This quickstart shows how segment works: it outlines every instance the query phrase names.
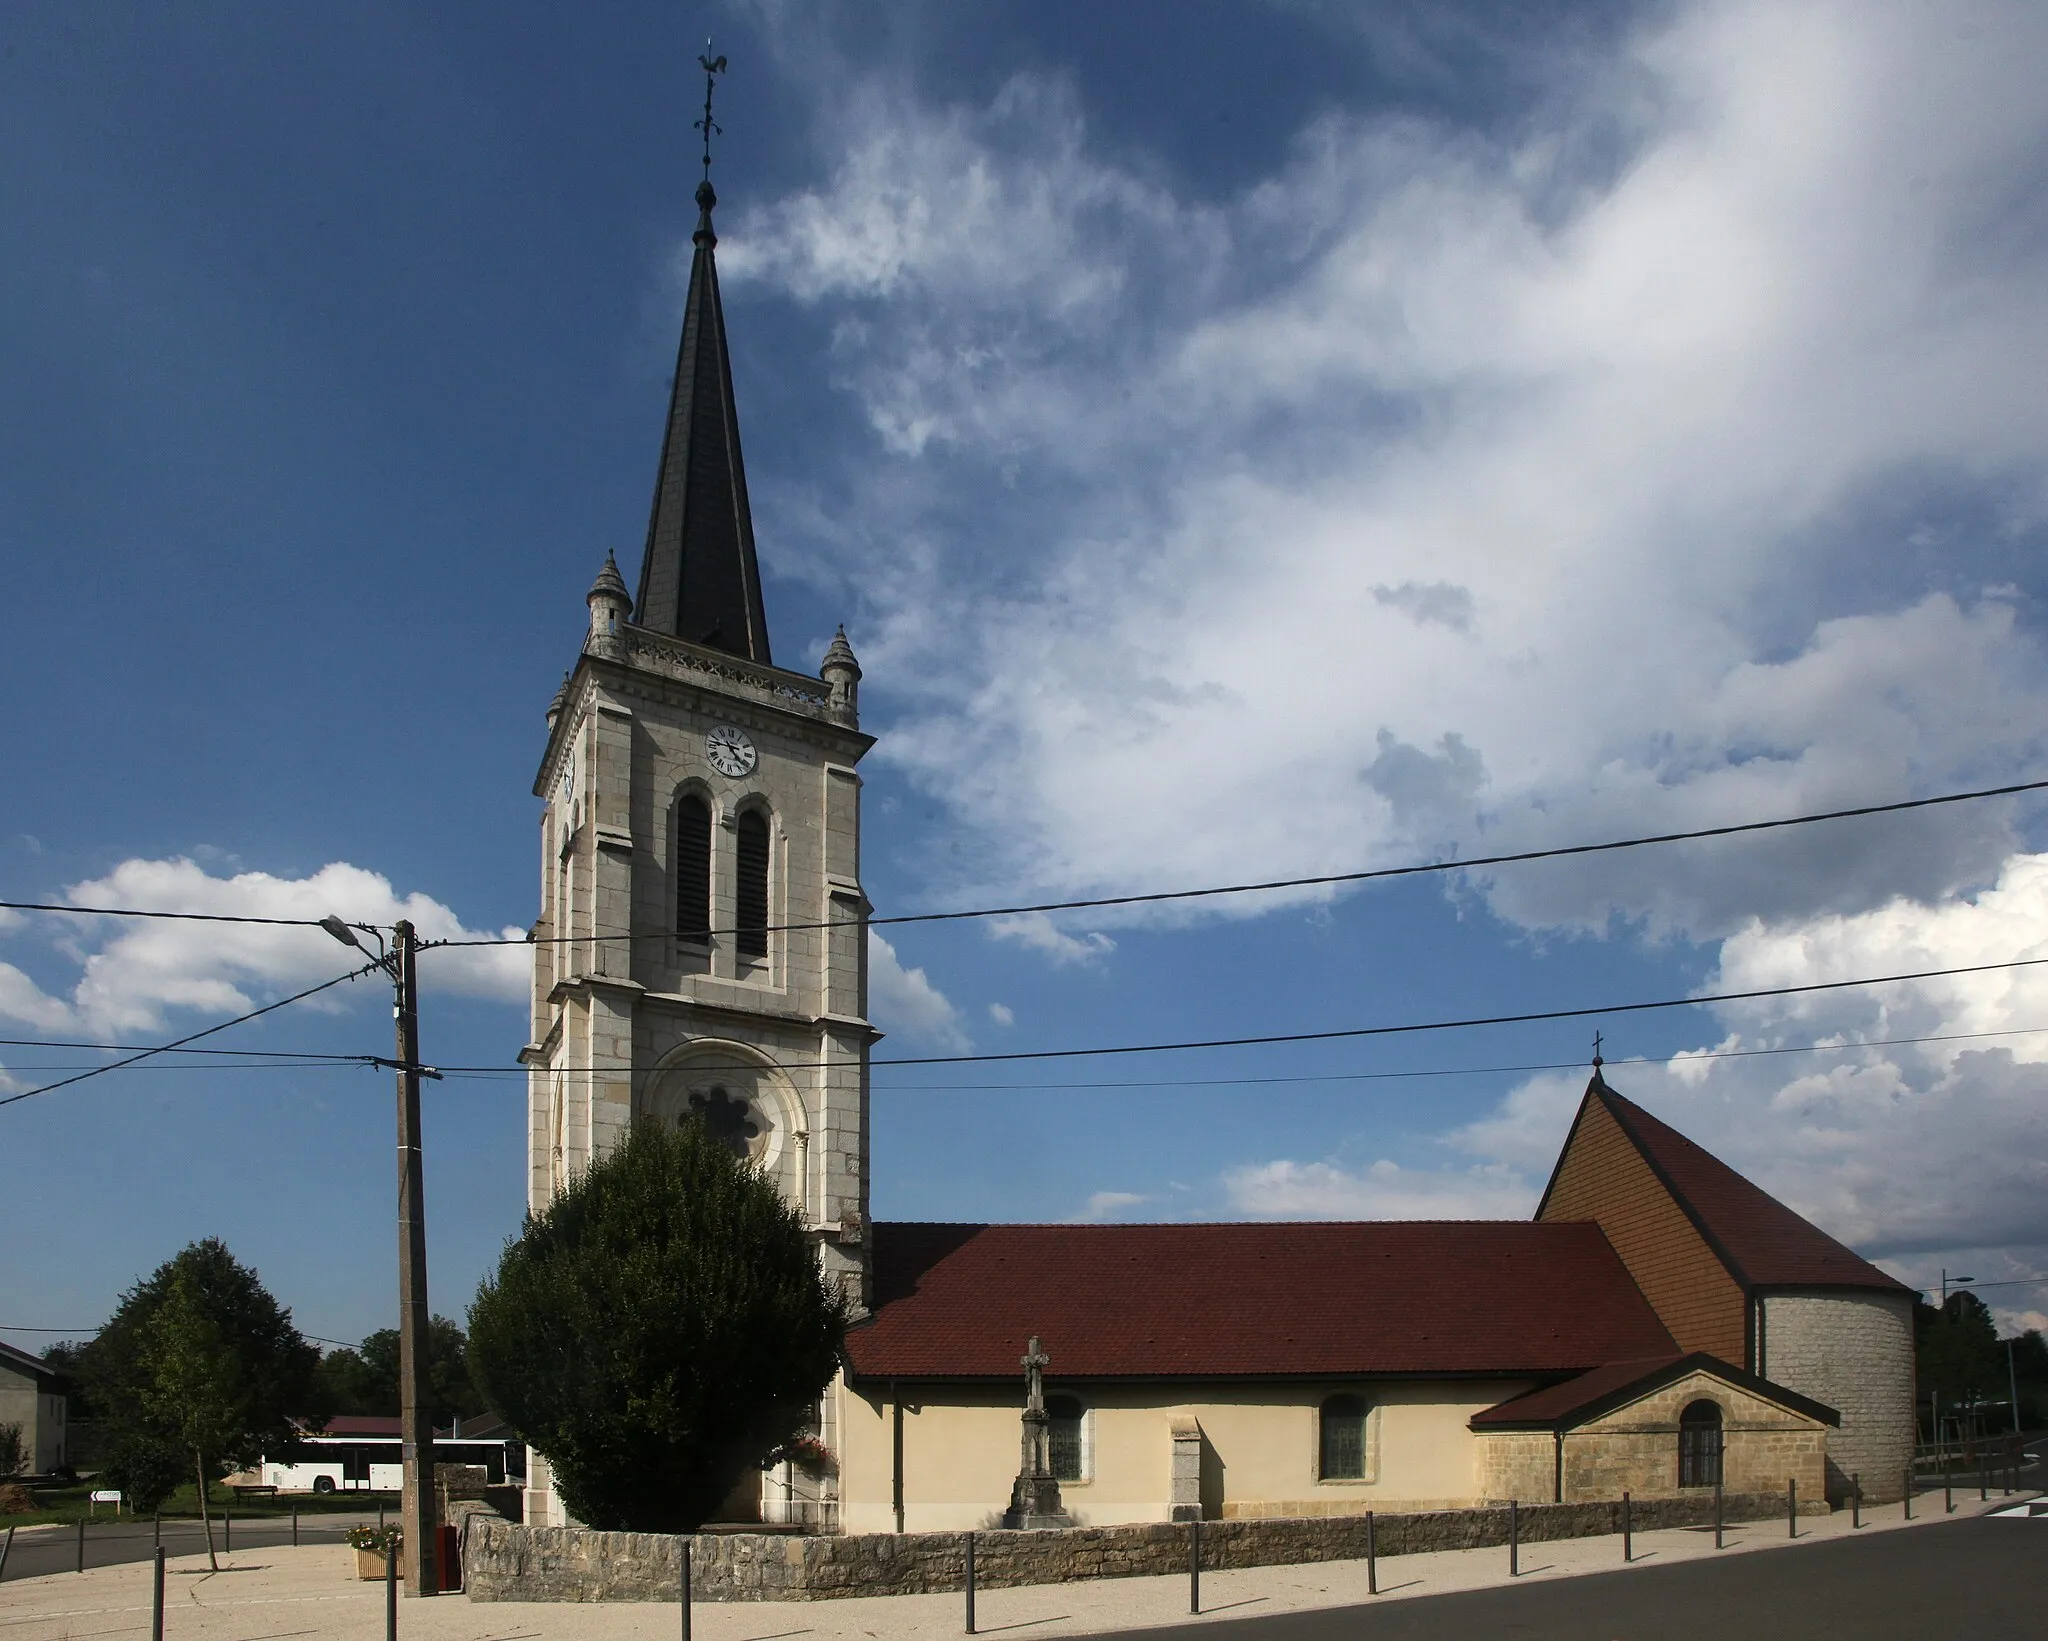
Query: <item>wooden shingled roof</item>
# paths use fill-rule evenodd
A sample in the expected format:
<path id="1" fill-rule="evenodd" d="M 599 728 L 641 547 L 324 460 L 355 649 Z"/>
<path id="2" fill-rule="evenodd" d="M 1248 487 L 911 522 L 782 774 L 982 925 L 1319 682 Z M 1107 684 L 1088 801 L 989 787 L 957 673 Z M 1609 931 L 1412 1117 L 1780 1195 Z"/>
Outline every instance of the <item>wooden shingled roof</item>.
<path id="1" fill-rule="evenodd" d="M 1581 1107 L 1600 1102 L 1736 1280 L 1751 1290 L 1774 1288 L 1868 1288 L 1910 1292 L 1906 1285 L 1874 1266 L 1688 1138 L 1610 1088 L 1596 1070 Z M 1544 1200 L 1546 1205 L 1556 1184 L 1555 1174 Z"/>
<path id="2" fill-rule="evenodd" d="M 875 1315 L 847 1336 L 848 1359 L 854 1378 L 1016 1379 L 1026 1338 L 1041 1337 L 1054 1379 L 1290 1378 L 1549 1375 L 1578 1372 L 1613 1360 L 1674 1356 L 1678 1348 L 1598 1227 L 1590 1223 L 1428 1222 L 1038 1225 L 877 1223 L 874 1227 Z"/>

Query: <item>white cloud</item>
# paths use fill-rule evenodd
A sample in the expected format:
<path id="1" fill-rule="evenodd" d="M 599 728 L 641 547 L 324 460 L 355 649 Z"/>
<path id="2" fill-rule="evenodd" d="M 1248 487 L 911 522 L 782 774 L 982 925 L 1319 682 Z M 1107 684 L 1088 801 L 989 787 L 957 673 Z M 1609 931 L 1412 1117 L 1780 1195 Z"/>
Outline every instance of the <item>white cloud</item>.
<path id="1" fill-rule="evenodd" d="M 1064 1222 L 1077 1224 L 1096 1223 L 1122 1217 L 1122 1211 L 1152 1200 L 1146 1194 L 1121 1191 L 1098 1191 L 1091 1194 L 1085 1206 Z"/>
<path id="2" fill-rule="evenodd" d="M 245 1012 L 267 998 L 345 972 L 358 958 L 317 928 L 149 919 L 79 918 L 42 914 L 28 926 L 49 938 L 45 959 L 77 970 L 66 996 L 46 991 L 13 965 L 0 964 L 0 1015 L 43 1030 L 112 1036 L 161 1030 L 170 1012 L 229 1015 Z M 378 874 L 339 861 L 297 880 L 255 871 L 216 877 L 191 859 L 127 860 L 100 878 L 73 884 L 63 894 L 72 905 L 313 920 L 333 913 L 350 922 L 388 925 L 409 917 L 424 940 L 478 938 L 451 909 L 420 893 L 401 896 Z M 419 966 L 422 989 L 513 1002 L 525 1000 L 530 982 L 530 951 L 521 945 L 423 952 Z M 507 928 L 497 937 L 523 941 L 523 930 Z"/>
<path id="3" fill-rule="evenodd" d="M 983 108 L 931 107 L 906 87 L 854 80 L 856 143 L 826 184 L 741 218 L 727 265 L 830 312 L 839 374 L 892 455 L 845 479 L 859 497 L 798 530 L 797 556 L 834 516 L 868 519 L 876 550 L 857 573 L 878 614 L 863 656 L 896 721 L 882 744 L 990 846 L 961 891 L 1026 882 L 1060 893 L 1306 873 L 1408 858 L 1419 848 L 1571 841 L 1864 802 L 2039 766 L 2048 752 L 2048 668 L 2026 602 L 1989 588 L 2036 581 L 2048 467 L 2048 242 L 2038 219 L 2048 117 L 2030 68 L 2048 51 L 2048 12 L 1986 3 L 1918 11 L 1829 0 L 1712 0 L 1668 11 L 1570 80 L 1507 142 L 1428 122 L 1330 113 L 1302 132 L 1289 163 L 1224 208 L 1182 200 L 1145 168 L 1102 159 L 1063 84 L 1022 75 Z M 1664 932 L 1714 938 L 1756 915 L 1865 910 L 1901 890 L 1927 900 L 1983 880 L 2016 844 L 2010 809 L 1985 804 L 1901 821 L 1499 875 L 1483 886 L 1509 918 L 1601 930 L 1615 911 Z"/>
<path id="4" fill-rule="evenodd" d="M 1013 1010 L 1008 1006 L 1000 1002 L 991 1002 L 988 1006 L 988 1015 L 998 1025 L 1006 1028 L 1015 1024 L 1015 1016 Z"/>
<path id="5" fill-rule="evenodd" d="M 1115 942 L 1107 935 L 1095 930 L 1076 936 L 1066 932 L 1045 914 L 1033 913 L 993 920 L 986 926 L 990 938 L 1011 941 L 1041 953 L 1057 965 L 1098 963 L 1115 950 Z"/>
<path id="6" fill-rule="evenodd" d="M 1293 1219 L 1469 1219 L 1525 1218 L 1534 1207 L 1535 1193 L 1526 1179 L 1505 1166 L 1481 1164 L 1462 1169 L 1410 1169 L 1383 1158 L 1356 1172 L 1322 1161 L 1304 1163 L 1283 1159 L 1234 1169 L 1224 1174 L 1225 1193 L 1234 1211 L 1251 1217 Z"/>
<path id="7" fill-rule="evenodd" d="M 954 1051 L 964 1051 L 973 1047 L 954 1004 L 932 984 L 922 967 L 904 968 L 890 942 L 872 931 L 868 932 L 870 1009 L 878 1026 L 926 1045 Z"/>

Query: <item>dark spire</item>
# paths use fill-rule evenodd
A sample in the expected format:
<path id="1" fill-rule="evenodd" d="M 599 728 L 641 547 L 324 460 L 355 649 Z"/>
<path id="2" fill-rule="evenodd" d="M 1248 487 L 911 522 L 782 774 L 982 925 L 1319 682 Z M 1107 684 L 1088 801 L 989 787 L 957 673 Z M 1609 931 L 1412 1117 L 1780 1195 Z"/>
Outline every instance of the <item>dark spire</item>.
<path id="1" fill-rule="evenodd" d="M 705 175 L 696 192 L 700 215 L 673 390 L 634 614 L 634 623 L 764 663 L 771 660 L 715 263 L 712 212 L 717 200 L 709 178 L 712 88 L 726 61 L 706 55 L 699 60 L 706 72 L 707 94 L 703 121 Z"/>

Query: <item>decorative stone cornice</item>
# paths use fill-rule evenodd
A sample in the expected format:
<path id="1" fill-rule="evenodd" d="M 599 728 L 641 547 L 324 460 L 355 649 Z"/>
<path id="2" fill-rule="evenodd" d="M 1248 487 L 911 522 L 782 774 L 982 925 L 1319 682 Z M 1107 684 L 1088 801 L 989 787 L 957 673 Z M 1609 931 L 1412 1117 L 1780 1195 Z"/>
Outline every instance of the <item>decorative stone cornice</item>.
<path id="1" fill-rule="evenodd" d="M 731 694 L 830 723 L 850 723 L 843 710 L 836 710 L 829 693 L 820 680 L 746 659 L 637 626 L 628 626 L 622 635 L 623 659 L 627 665 L 691 683 L 709 686 Z"/>

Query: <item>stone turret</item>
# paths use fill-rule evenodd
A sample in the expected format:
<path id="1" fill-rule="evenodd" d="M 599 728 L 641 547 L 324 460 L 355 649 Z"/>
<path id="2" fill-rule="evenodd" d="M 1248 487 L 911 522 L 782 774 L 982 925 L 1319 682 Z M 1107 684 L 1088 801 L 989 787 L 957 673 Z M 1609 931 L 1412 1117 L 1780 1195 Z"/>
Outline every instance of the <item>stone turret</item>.
<path id="1" fill-rule="evenodd" d="M 587 595 L 586 601 L 590 611 L 590 623 L 584 650 L 590 655 L 616 660 L 624 657 L 623 629 L 630 617 L 632 600 L 613 556 L 608 553 L 605 564 Z"/>
<path id="2" fill-rule="evenodd" d="M 862 672 L 847 640 L 842 623 L 821 662 L 820 675 L 829 687 L 830 710 L 836 720 L 850 727 L 858 726 L 858 687 Z"/>

